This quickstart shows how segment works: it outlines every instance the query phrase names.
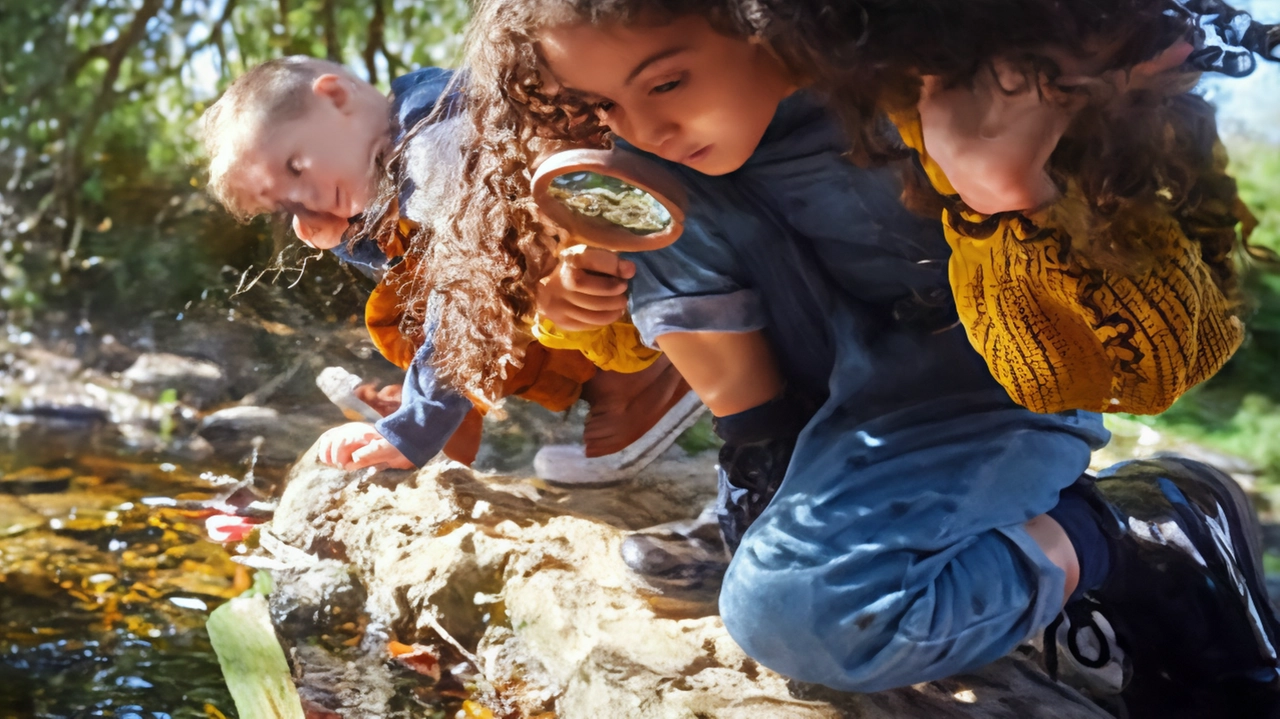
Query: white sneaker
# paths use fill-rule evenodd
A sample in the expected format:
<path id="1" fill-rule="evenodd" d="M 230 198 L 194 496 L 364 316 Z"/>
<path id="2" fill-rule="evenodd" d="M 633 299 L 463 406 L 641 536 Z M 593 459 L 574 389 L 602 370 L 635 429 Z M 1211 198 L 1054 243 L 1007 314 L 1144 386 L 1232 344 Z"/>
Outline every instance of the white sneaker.
<path id="1" fill-rule="evenodd" d="M 636 441 L 619 451 L 608 455 L 588 458 L 583 445 L 548 445 L 541 448 L 534 457 L 534 468 L 537 476 L 548 483 L 579 486 L 601 485 L 625 481 L 634 477 L 659 456 L 687 429 L 697 421 L 706 408 L 691 390 L 675 404 L 658 422 Z"/>
<path id="2" fill-rule="evenodd" d="M 355 390 L 364 382 L 361 378 L 338 366 L 330 366 L 321 371 L 316 379 L 316 384 L 332 403 L 341 409 L 351 420 L 375 422 L 383 418 L 375 409 L 355 395 Z"/>

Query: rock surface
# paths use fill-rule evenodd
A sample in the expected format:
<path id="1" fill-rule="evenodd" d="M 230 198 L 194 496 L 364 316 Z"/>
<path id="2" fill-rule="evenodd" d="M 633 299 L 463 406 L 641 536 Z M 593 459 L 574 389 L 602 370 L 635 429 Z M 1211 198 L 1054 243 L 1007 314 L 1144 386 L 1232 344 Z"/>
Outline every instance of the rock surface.
<path id="1" fill-rule="evenodd" d="M 675 448 L 637 480 L 613 488 L 558 490 L 534 480 L 478 474 L 454 464 L 435 464 L 417 472 L 348 473 L 316 464 L 311 452 L 296 465 L 274 520 L 262 533 L 260 547 L 251 561 L 271 568 L 276 584 L 271 604 L 277 628 L 287 644 L 304 700 L 347 718 L 420 715 L 394 701 L 404 694 L 405 674 L 388 661 L 388 641 L 438 648 L 444 673 L 435 689 L 466 687 L 472 699 L 501 717 L 654 717 L 1017 717 L 1108 717 L 1071 689 L 1053 683 L 1018 652 L 975 674 L 872 695 L 843 694 L 795 684 L 755 663 L 730 639 L 715 611 L 713 585 L 689 590 L 685 596 L 664 596 L 636 581 L 619 558 L 619 545 L 627 530 L 695 515 L 712 495 L 712 453 L 689 459 Z M 364 628 L 343 642 L 326 640 L 340 626 Z M 408 681 L 421 689 L 434 680 L 417 674 Z"/>
<path id="2" fill-rule="evenodd" d="M 202 408 L 221 398 L 221 394 L 229 385 L 228 379 L 220 366 L 204 360 L 167 353 L 147 353 L 140 356 L 121 376 L 125 388 L 152 399 L 158 399 L 163 391 L 181 389 L 182 399 L 192 405 Z"/>

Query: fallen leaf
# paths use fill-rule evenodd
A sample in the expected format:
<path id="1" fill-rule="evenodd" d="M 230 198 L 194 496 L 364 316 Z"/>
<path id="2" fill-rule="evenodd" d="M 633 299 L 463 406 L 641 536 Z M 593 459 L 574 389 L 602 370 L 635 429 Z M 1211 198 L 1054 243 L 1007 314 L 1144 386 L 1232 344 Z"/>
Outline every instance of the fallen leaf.
<path id="1" fill-rule="evenodd" d="M 418 644 L 409 645 L 393 640 L 388 643 L 388 651 L 396 662 L 417 673 L 430 677 L 435 681 L 440 681 L 441 675 L 438 652 L 434 647 Z"/>
<path id="2" fill-rule="evenodd" d="M 206 518 L 205 525 L 206 531 L 212 541 L 223 543 L 243 541 L 256 527 L 258 522 L 245 518 L 232 515 L 216 514 Z"/>
<path id="3" fill-rule="evenodd" d="M 471 700 L 463 701 L 461 711 L 461 715 L 467 719 L 494 719 L 494 713 L 486 707 L 478 703 Z"/>

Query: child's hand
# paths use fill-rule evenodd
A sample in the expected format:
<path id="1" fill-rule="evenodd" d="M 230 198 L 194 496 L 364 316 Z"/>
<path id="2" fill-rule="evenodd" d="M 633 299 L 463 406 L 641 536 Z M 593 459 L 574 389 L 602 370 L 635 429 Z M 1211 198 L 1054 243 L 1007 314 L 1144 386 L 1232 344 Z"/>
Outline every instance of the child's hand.
<path id="1" fill-rule="evenodd" d="M 990 72 L 979 72 L 971 86 L 945 88 L 937 76 L 925 76 L 918 107 L 927 154 L 937 163 L 968 207 L 983 214 L 1030 209 L 1048 203 L 1057 192 L 1044 167 L 1074 114 L 1074 108 L 1044 101 L 1038 87 L 1010 63 L 996 60 Z"/>
<path id="2" fill-rule="evenodd" d="M 543 281 L 537 300 L 539 313 L 562 329 L 576 331 L 591 329 L 607 325 L 621 318 L 627 310 L 627 281 L 636 272 L 633 264 L 610 251 L 579 245 L 563 251 L 559 266 Z"/>
<path id="3" fill-rule="evenodd" d="M 341 244 L 344 234 L 348 228 L 349 222 L 342 218 L 331 215 L 326 216 L 315 213 L 307 213 L 306 218 L 299 214 L 295 214 L 292 221 L 292 226 L 297 237 L 305 244 L 315 249 L 324 250 L 330 250 Z"/>
<path id="4" fill-rule="evenodd" d="M 354 390 L 354 396 L 367 404 L 384 417 L 396 412 L 402 404 L 403 385 L 390 384 L 378 390 L 373 383 L 367 383 L 359 386 Z"/>
<path id="5" fill-rule="evenodd" d="M 1063 74 L 1048 86 L 1043 78 L 1031 78 L 1006 60 L 994 60 L 990 71 L 978 73 L 971 87 L 944 88 L 938 77 L 925 76 L 918 106 L 927 151 L 969 207 L 984 214 L 1031 209 L 1052 201 L 1057 192 L 1044 167 L 1078 109 L 1089 100 L 1089 93 L 1070 91 L 1099 87 L 1106 98 L 1148 86 L 1156 77 L 1183 64 L 1194 47 L 1180 40 L 1152 59 L 1126 69 L 1103 71 L 1099 59 L 1107 55 L 1106 51 L 1079 56 L 1049 48 L 1042 51 L 1057 63 Z"/>
<path id="6" fill-rule="evenodd" d="M 349 423 L 326 431 L 320 438 L 318 454 L 321 462 L 348 470 L 354 470 L 379 465 L 394 469 L 412 469 L 416 466 L 370 425 L 365 423 Z"/>

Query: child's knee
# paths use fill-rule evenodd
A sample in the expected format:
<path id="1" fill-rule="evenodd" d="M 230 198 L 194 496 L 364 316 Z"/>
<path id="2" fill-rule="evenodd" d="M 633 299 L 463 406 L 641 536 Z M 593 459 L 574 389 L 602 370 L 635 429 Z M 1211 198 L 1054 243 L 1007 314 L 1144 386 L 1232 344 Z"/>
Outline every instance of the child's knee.
<path id="1" fill-rule="evenodd" d="M 809 613 L 807 608 L 796 602 L 796 595 L 788 590 L 787 583 L 777 572 L 769 572 L 743 561 L 743 553 L 739 550 L 738 557 L 731 564 L 723 580 L 719 600 L 721 617 L 729 633 L 747 654 L 764 665 L 787 676 L 796 676 L 795 658 L 800 645 L 809 643 L 808 634 L 814 630 L 799 619 L 800 615 Z"/>
<path id="2" fill-rule="evenodd" d="M 838 590 L 814 575 L 814 568 L 791 570 L 767 569 L 739 553 L 723 580 L 720 597 L 721 616 L 728 632 L 747 654 L 764 666 L 788 677 L 807 682 L 822 684 L 847 691 L 872 691 L 866 681 L 879 672 L 873 665 L 895 633 L 881 622 L 858 626 L 860 600 L 857 593 Z"/>

